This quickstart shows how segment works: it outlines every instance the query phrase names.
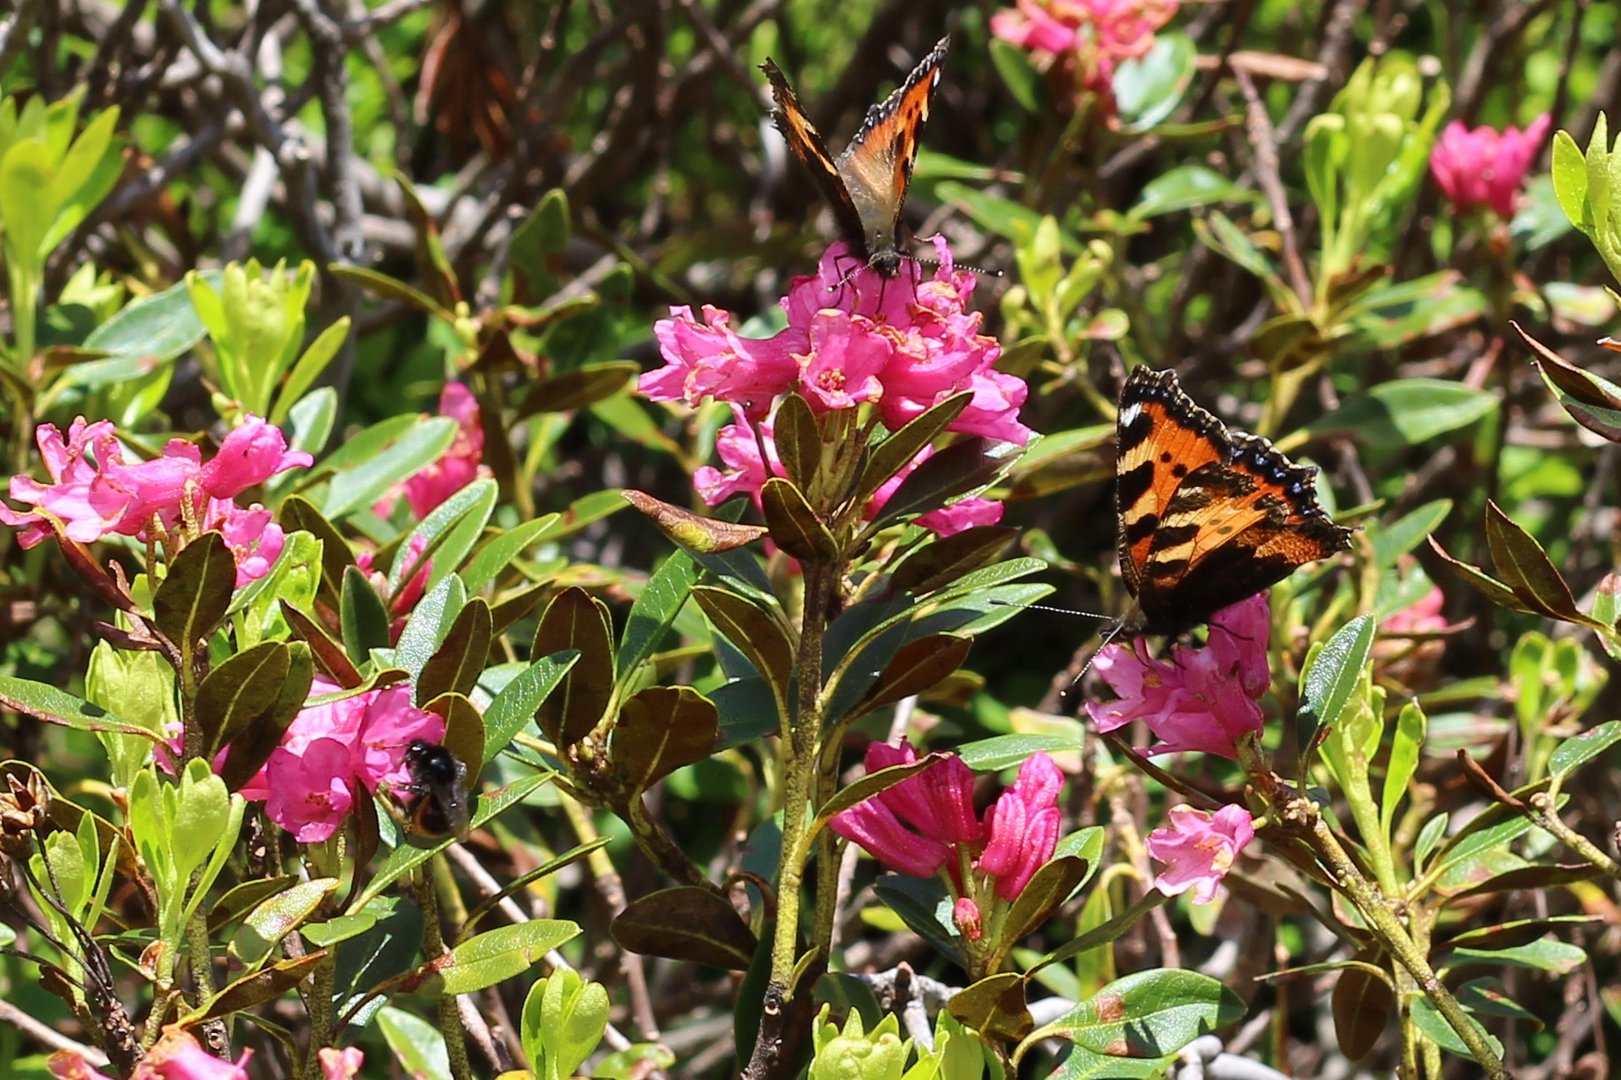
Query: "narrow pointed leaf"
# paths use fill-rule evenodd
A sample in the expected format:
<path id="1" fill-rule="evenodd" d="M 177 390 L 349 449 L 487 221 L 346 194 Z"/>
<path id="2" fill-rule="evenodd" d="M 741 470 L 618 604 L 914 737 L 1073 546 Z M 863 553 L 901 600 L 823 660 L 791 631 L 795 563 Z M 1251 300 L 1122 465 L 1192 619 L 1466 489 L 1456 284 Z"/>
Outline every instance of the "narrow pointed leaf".
<path id="1" fill-rule="evenodd" d="M 798 488 L 789 481 L 779 477 L 772 477 L 765 482 L 761 494 L 765 518 L 771 537 L 784 552 L 803 561 L 827 561 L 838 555 L 838 543 Z"/>
<path id="2" fill-rule="evenodd" d="M 487 665 L 492 637 L 493 620 L 489 605 L 481 598 L 474 597 L 458 614 L 440 646 L 423 667 L 417 681 L 417 695 L 420 700 L 430 700 L 446 693 L 470 694 Z"/>

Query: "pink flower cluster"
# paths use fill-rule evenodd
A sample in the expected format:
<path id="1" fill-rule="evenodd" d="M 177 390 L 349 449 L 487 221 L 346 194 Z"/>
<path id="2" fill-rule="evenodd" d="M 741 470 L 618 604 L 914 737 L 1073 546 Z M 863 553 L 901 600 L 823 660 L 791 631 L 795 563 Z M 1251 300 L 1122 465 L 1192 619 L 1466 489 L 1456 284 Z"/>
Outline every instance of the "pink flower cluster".
<path id="1" fill-rule="evenodd" d="M 1551 125 L 1551 115 L 1543 114 L 1530 123 L 1523 132 L 1511 126 L 1500 132 L 1490 127 L 1468 128 L 1460 121 L 1453 121 L 1445 127 L 1430 156 L 1430 171 L 1455 209 L 1463 213 L 1486 206 L 1504 220 L 1513 217 L 1528 172 Z"/>
<path id="2" fill-rule="evenodd" d="M 959 757 L 948 757 L 834 817 L 831 828 L 891 868 L 909 876 L 926 878 L 945 870 L 957 900 L 954 913 L 958 926 L 974 941 L 986 903 L 1015 901 L 1037 870 L 1053 856 L 1061 819 L 1057 802 L 1064 776 L 1048 756 L 1039 752 L 1022 763 L 1016 780 L 980 818 L 974 812 L 973 773 Z M 914 748 L 905 741 L 899 748 L 876 742 L 867 749 L 865 764 L 868 773 L 918 760 Z M 969 881 L 962 878 L 966 867 L 973 872 Z"/>
<path id="3" fill-rule="evenodd" d="M 207 1052 L 194 1036 L 177 1025 L 171 1025 L 138 1063 L 128 1080 L 248 1080 L 247 1063 L 254 1052 L 247 1048 L 235 1062 L 223 1060 Z M 327 1046 L 317 1052 L 323 1080 L 349 1080 L 358 1074 L 364 1060 L 364 1053 L 354 1046 L 339 1050 Z M 47 1072 L 58 1080 L 115 1080 L 91 1066 L 75 1051 L 63 1050 L 52 1054 L 47 1063 Z"/>
<path id="4" fill-rule="evenodd" d="M 789 325 L 770 339 L 745 338 L 734 332 L 729 314 L 706 305 L 700 322 L 688 307 L 674 307 L 654 328 L 666 366 L 641 376 L 639 390 L 653 400 L 698 404 L 708 398 L 731 404 L 735 421 L 717 437 L 718 451 L 725 470 L 706 468 L 695 475 L 696 488 L 711 506 L 741 491 L 756 498 L 765 479 L 780 473 L 769 421 L 778 398 L 796 390 L 817 413 L 868 406 L 890 430 L 896 430 L 932 406 L 965 390 L 974 394 L 969 406 L 950 426 L 950 430 L 1023 445 L 1032 433 L 1017 417 L 1029 390 L 1022 380 L 994 369 L 1001 348 L 995 339 L 980 333 L 982 315 L 966 308 L 975 282 L 973 273 L 954 270 L 944 241 L 935 240 L 941 264 L 930 278 L 913 272 L 885 280 L 854 258 L 845 244 L 836 244 L 823 256 L 816 275 L 796 278 L 782 302 Z M 1000 519 L 1000 506 L 983 500 L 965 500 L 923 523 L 942 532 Z M 873 514 L 899 483 L 899 477 L 866 508 Z M 928 457 L 927 447 L 911 467 Z"/>
<path id="5" fill-rule="evenodd" d="M 1155 878 L 1155 887 L 1166 896 L 1175 896 L 1190 889 L 1194 889 L 1194 903 L 1205 904 L 1215 897 L 1218 885 L 1255 834 L 1250 814 L 1243 806 L 1231 804 L 1212 813 L 1181 804 L 1168 810 L 1169 824 L 1150 833 L 1147 842 L 1148 854 L 1168 867 Z"/>
<path id="6" fill-rule="evenodd" d="M 421 520 L 447 499 L 477 478 L 490 475 L 490 469 L 481 463 L 484 437 L 477 400 L 464 384 L 447 382 L 442 391 L 439 404 L 440 414 L 458 421 L 458 429 L 452 444 L 445 454 L 404 481 L 399 489 L 417 519 Z M 390 496 L 378 504 L 378 510 L 383 517 L 392 509 L 394 497 Z"/>
<path id="7" fill-rule="evenodd" d="M 1201 751 L 1236 759 L 1236 742 L 1243 735 L 1262 730 L 1263 717 L 1259 702 L 1271 684 L 1267 653 L 1270 625 L 1269 599 L 1262 593 L 1218 611 L 1211 619 L 1207 644 L 1201 648 L 1176 643 L 1169 661 L 1150 658 L 1144 639 L 1138 638 L 1131 645 L 1111 644 L 1100 651 L 1092 666 L 1119 698 L 1105 703 L 1087 702 L 1087 713 L 1101 731 L 1111 731 L 1141 719 L 1160 741 L 1151 752 Z"/>
<path id="8" fill-rule="evenodd" d="M 19 512 L 0 502 L 0 522 L 22 529 L 18 539 L 23 548 L 32 547 L 58 532 L 68 540 L 86 544 L 112 534 L 131 536 L 145 543 L 162 542 L 171 547 L 171 554 L 188 540 L 209 530 L 221 531 L 236 560 L 238 587 L 266 575 L 285 544 L 282 530 L 271 521 L 271 513 L 258 504 L 243 508 L 233 501 L 238 495 L 288 469 L 312 464 L 308 453 L 288 451 L 282 431 L 251 415 L 225 437 L 216 455 L 205 463 L 197 446 L 184 440 L 171 440 L 157 459 L 127 462 L 111 421 L 86 422 L 81 416 L 72 423 L 66 441 L 54 424 L 41 425 L 36 439 L 51 482 L 45 485 L 23 474 L 10 478 L 9 497 L 34 508 Z"/>
<path id="9" fill-rule="evenodd" d="M 1155 32 L 1163 27 L 1176 12 L 1179 0 L 1017 0 L 1016 6 L 993 14 L 990 26 L 994 35 L 1019 47 L 1052 55 L 1064 70 L 1076 69 L 1082 85 L 1112 101 L 1110 89 L 1115 68 L 1121 60 L 1140 58 L 1152 48 Z"/>
<path id="10" fill-rule="evenodd" d="M 403 759 L 412 740 L 438 742 L 444 737 L 444 718 L 413 707 L 409 685 L 398 684 L 332 700 L 315 700 L 342 692 L 339 686 L 318 676 L 311 688 L 312 703 L 300 711 L 262 769 L 240 789 L 244 798 L 265 800 L 267 816 L 302 843 L 315 843 L 331 838 L 351 811 L 360 788 L 369 796 L 382 784 L 402 785 L 411 781 Z"/>

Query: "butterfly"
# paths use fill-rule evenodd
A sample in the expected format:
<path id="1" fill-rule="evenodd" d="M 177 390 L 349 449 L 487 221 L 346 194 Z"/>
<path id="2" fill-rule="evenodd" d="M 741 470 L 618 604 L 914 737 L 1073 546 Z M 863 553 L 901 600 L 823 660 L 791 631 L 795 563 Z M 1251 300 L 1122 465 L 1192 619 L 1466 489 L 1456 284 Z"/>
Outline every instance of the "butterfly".
<path id="1" fill-rule="evenodd" d="M 1124 581 L 1134 603 L 1120 625 L 1130 632 L 1174 636 L 1206 621 L 1217 611 L 1272 586 L 1298 567 L 1349 548 L 1352 530 L 1335 524 L 1317 502 L 1314 487 L 1315 468 L 1294 464 L 1266 438 L 1229 429 L 1182 391 L 1175 373 L 1139 367 L 1129 375 L 1119 400 L 1117 458 L 1118 555 Z"/>
<path id="2" fill-rule="evenodd" d="M 769 58 L 761 67 L 770 82 L 774 101 L 773 120 L 795 155 L 812 174 L 830 205 L 844 238 L 866 259 L 867 265 L 886 278 L 896 274 L 904 257 L 899 249 L 900 213 L 913 171 L 921 134 L 949 43 L 949 36 L 942 38 L 889 97 L 871 108 L 853 139 L 836 159 L 831 156 L 823 139 L 803 109 L 780 69 Z"/>

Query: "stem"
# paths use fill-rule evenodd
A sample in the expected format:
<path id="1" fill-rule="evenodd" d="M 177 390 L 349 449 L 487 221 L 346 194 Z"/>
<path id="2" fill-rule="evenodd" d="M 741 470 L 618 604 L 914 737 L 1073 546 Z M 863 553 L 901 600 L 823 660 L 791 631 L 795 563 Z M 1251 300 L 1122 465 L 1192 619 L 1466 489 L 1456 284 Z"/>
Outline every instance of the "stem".
<path id="1" fill-rule="evenodd" d="M 789 725 L 789 738 L 779 749 L 783 794 L 782 862 L 778 882 L 778 908 L 771 949 L 770 976 L 756 1042 L 744 1075 L 749 1080 L 790 1075 L 795 1049 L 809 1028 L 800 1015 L 815 1003 L 807 996 L 796 1001 L 797 947 L 804 871 L 811 852 L 807 837 L 813 797 L 819 789 L 821 772 L 818 748 L 821 731 L 821 699 L 824 635 L 834 589 L 839 579 L 837 563 L 812 561 L 803 564 L 804 595 L 798 652 L 795 661 L 797 707 Z"/>
<path id="2" fill-rule="evenodd" d="M 1462 1040 L 1490 1080 L 1509 1080 L 1509 1074 L 1491 1047 L 1484 1030 L 1472 1021 L 1430 966 L 1424 951 L 1413 939 L 1385 902 L 1384 896 L 1360 872 L 1312 802 L 1273 780 L 1268 794 L 1277 807 L 1282 824 L 1309 840 L 1334 874 L 1337 883 L 1380 937 L 1382 943 L 1397 959 Z"/>
<path id="3" fill-rule="evenodd" d="M 333 996 L 337 951 L 333 948 L 312 972 L 310 990 L 305 996 L 306 1008 L 310 1023 L 310 1034 L 306 1057 L 297 1075 L 301 1078 L 320 1076 L 319 1049 L 333 1044 L 334 1028 Z"/>
<path id="4" fill-rule="evenodd" d="M 473 1080 L 474 1075 L 467 1049 L 465 1035 L 454 995 L 446 994 L 436 1002 L 439 1027 L 444 1037 L 451 1073 L 455 1080 Z M 424 918 L 424 954 L 430 961 L 435 960 L 447 952 L 442 934 L 436 891 L 426 874 L 419 872 L 411 879 L 411 890 Z"/>
<path id="5" fill-rule="evenodd" d="M 1526 805 L 1526 813 L 1537 825 L 1552 835 L 1579 856 L 1613 878 L 1621 880 L 1621 865 L 1585 837 L 1568 826 L 1554 811 L 1555 795 L 1550 792 L 1540 792 L 1530 796 Z"/>
<path id="6" fill-rule="evenodd" d="M 820 695 L 823 639 L 832 576 L 830 565 L 820 563 L 804 566 L 805 590 L 799 651 L 795 665 L 798 699 L 782 771 L 784 787 L 783 861 L 778 889 L 779 915 L 772 950 L 771 981 L 785 986 L 795 964 L 800 890 L 809 853 L 805 843 L 813 793 L 819 777 L 818 735 L 821 724 Z"/>

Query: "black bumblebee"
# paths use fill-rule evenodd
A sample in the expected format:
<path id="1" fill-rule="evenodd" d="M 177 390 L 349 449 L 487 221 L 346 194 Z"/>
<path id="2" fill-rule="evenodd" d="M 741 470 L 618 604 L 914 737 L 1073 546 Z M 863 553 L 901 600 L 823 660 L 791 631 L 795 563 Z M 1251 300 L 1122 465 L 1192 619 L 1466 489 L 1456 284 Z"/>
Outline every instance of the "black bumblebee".
<path id="1" fill-rule="evenodd" d="M 467 784 L 468 769 L 465 763 L 441 745 L 415 739 L 408 746 L 403 760 L 410 777 L 410 783 L 395 788 L 408 815 L 404 823 L 408 838 L 417 842 L 435 843 L 448 837 L 464 838 L 469 830 L 471 813 L 471 798 Z"/>

